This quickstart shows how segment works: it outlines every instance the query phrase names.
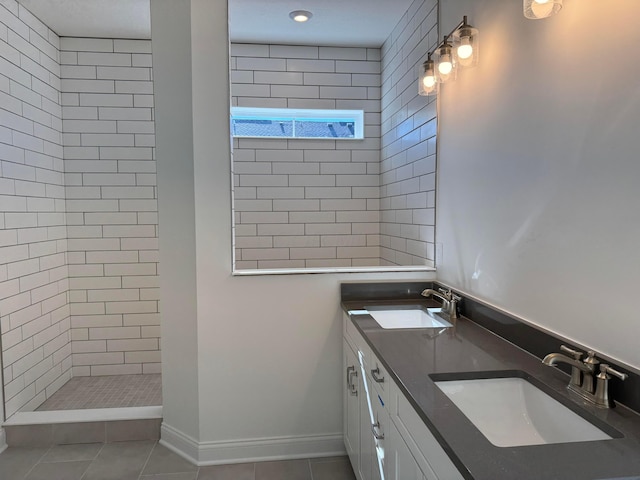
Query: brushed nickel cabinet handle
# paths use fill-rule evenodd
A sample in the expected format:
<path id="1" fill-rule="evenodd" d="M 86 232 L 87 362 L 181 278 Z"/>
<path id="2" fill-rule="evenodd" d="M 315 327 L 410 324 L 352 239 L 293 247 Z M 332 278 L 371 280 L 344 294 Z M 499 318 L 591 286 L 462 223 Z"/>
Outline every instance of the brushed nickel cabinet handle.
<path id="1" fill-rule="evenodd" d="M 373 424 L 372 425 L 372 432 L 376 440 L 383 440 L 384 438 L 384 434 L 382 433 L 378 433 L 377 430 L 380 426 L 380 424 L 381 423 L 377 422 Z"/>
<path id="2" fill-rule="evenodd" d="M 373 379 L 376 383 L 384 383 L 384 377 L 379 377 L 380 370 L 378 366 L 377 368 L 371 370 L 371 374 Z"/>
<path id="3" fill-rule="evenodd" d="M 351 377 L 350 372 L 355 371 L 355 366 L 348 366 L 346 370 L 346 379 L 347 387 L 351 387 Z"/>

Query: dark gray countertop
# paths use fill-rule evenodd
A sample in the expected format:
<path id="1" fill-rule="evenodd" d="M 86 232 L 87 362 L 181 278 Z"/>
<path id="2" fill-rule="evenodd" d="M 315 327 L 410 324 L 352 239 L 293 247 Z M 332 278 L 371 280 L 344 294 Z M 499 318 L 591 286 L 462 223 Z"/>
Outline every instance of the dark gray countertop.
<path id="1" fill-rule="evenodd" d="M 465 478 L 481 480 L 516 479 L 520 480 L 559 479 L 568 480 L 631 479 L 640 479 L 640 415 L 622 406 L 612 409 L 599 409 L 587 404 L 566 389 L 569 377 L 555 368 L 544 366 L 539 359 L 465 318 L 459 319 L 454 327 L 434 338 L 424 330 L 383 330 L 370 315 L 353 315 L 351 319 L 368 343 Z M 614 428 L 623 436 L 609 440 L 514 447 L 496 447 L 475 427 L 435 384 L 429 375 L 464 372 L 507 371 L 514 370 L 525 372 L 563 403 L 578 409 L 578 413 L 592 420 L 606 431 Z M 347 301 L 342 304 L 345 311 L 364 309 L 369 305 L 381 305 L 378 301 Z M 439 305 L 431 301 L 404 300 L 400 301 L 384 301 L 385 305 L 421 304 L 430 307 Z"/>

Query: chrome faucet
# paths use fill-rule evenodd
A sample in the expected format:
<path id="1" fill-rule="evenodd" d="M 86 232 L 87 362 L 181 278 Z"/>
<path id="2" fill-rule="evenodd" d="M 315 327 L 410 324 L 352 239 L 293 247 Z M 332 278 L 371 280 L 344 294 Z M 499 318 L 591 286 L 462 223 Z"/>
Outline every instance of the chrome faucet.
<path id="1" fill-rule="evenodd" d="M 438 292 L 432 289 L 426 289 L 421 292 L 421 295 L 427 297 L 434 296 L 442 300 L 442 313 L 446 314 L 449 318 L 454 320 L 459 318 L 457 305 L 462 299 L 461 297 L 455 294 L 449 289 L 439 288 Z"/>
<path id="2" fill-rule="evenodd" d="M 609 373 L 623 380 L 627 379 L 627 375 L 616 370 L 605 364 L 600 365 L 600 372 L 596 377 L 597 383 L 594 391 L 594 375 L 599 362 L 594 351 L 589 351 L 586 360 L 581 360 L 583 353 L 569 348 L 562 344 L 561 350 L 572 356 L 570 356 L 560 353 L 549 353 L 541 362 L 548 366 L 553 366 L 559 363 L 565 363 L 572 366 L 571 379 L 567 388 L 572 391 L 578 394 L 584 399 L 597 406 L 603 408 L 610 408 L 613 404 L 608 395 L 608 382 L 610 378 Z"/>

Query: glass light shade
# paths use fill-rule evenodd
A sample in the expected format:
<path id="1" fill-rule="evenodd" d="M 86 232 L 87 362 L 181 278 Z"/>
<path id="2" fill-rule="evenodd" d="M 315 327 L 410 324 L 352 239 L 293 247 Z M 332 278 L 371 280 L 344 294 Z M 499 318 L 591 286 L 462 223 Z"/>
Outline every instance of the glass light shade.
<path id="1" fill-rule="evenodd" d="M 297 22 L 302 23 L 303 23 L 309 20 L 313 15 L 311 12 L 303 10 L 297 10 L 296 11 L 292 11 L 289 15 L 291 19 Z"/>
<path id="2" fill-rule="evenodd" d="M 453 50 L 456 57 L 456 63 L 463 67 L 473 67 L 477 65 L 479 56 L 479 34 L 478 30 L 467 24 L 465 19 L 462 26 L 454 32 L 452 36 L 454 48 Z"/>
<path id="3" fill-rule="evenodd" d="M 435 72 L 438 83 L 445 83 L 451 80 L 455 79 L 456 71 L 456 61 L 452 46 L 448 41 L 446 36 L 444 42 L 436 51 L 437 58 L 436 63 L 437 67 Z"/>
<path id="4" fill-rule="evenodd" d="M 434 95 L 437 91 L 437 81 L 434 62 L 430 58 L 423 63 L 420 76 L 419 77 L 419 88 L 418 93 L 422 96 Z"/>
<path id="5" fill-rule="evenodd" d="M 541 19 L 546 18 L 558 13 L 561 9 L 563 5 L 563 0 L 523 0 L 523 8 L 524 16 L 529 19 Z"/>

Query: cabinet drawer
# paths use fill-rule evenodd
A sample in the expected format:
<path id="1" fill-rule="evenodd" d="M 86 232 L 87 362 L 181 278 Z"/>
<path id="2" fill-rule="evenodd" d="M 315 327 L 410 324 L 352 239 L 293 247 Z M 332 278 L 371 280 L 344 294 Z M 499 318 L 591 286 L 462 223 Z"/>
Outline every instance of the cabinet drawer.
<path id="1" fill-rule="evenodd" d="M 353 337 L 353 326 L 349 316 L 347 313 L 343 313 L 343 337 L 349 344 L 354 351 L 357 351 L 357 346 L 355 341 Z"/>
<path id="2" fill-rule="evenodd" d="M 389 407 L 391 419 L 409 448 L 420 468 L 428 479 L 462 480 L 463 477 L 415 410 L 396 385 L 392 383 L 391 387 Z"/>
<path id="3" fill-rule="evenodd" d="M 372 479 L 381 479 L 385 478 L 383 473 L 386 469 L 385 465 L 390 419 L 388 411 L 381 405 L 374 388 L 370 393 L 370 398 L 372 410 L 371 434 L 373 438 L 373 444 L 375 453 L 372 471 Z"/>
<path id="4" fill-rule="evenodd" d="M 370 362 L 369 357 L 371 353 L 370 348 L 349 317 L 345 315 L 345 322 L 346 338 L 351 341 L 355 351 L 365 370 Z"/>

